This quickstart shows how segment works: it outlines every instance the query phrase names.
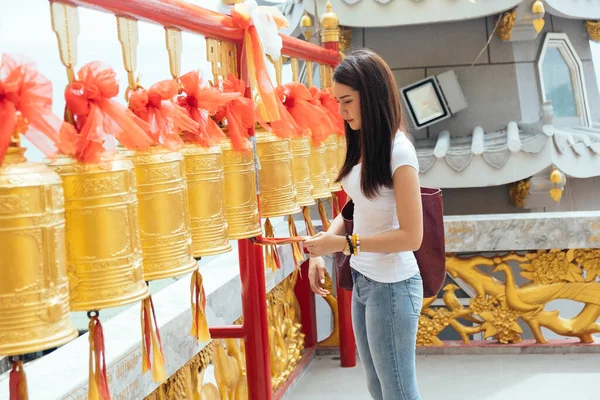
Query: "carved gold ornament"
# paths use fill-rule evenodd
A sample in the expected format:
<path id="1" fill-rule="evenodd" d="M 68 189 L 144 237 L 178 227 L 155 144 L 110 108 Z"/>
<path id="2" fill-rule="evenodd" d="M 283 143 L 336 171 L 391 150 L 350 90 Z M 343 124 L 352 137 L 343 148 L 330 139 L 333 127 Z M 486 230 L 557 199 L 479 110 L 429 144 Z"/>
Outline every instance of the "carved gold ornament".
<path id="1" fill-rule="evenodd" d="M 585 22 L 585 26 L 587 30 L 589 36 L 592 41 L 599 42 L 600 40 L 600 20 L 595 21 L 591 21 L 589 20 Z"/>
<path id="2" fill-rule="evenodd" d="M 499 39 L 503 41 L 508 41 L 511 37 L 513 28 L 516 22 L 517 11 L 514 8 L 512 11 L 508 11 L 500 15 L 501 20 L 496 32 Z"/>
<path id="3" fill-rule="evenodd" d="M 446 307 L 431 307 L 432 299 L 427 299 L 421 316 L 417 343 L 424 346 L 443 345 L 437 336 L 448 324 L 460 334 L 464 343 L 469 343 L 468 336 L 482 331 L 484 338 L 494 337 L 499 343 L 519 343 L 523 332 L 517 321 L 521 320 L 528 325 L 538 344 L 548 343 L 542 332 L 542 327 L 562 336 L 579 338 L 582 343 L 593 343 L 592 335 L 600 332 L 600 326 L 596 322 L 600 315 L 600 249 L 581 249 L 561 250 L 555 249 L 527 253 L 523 255 L 512 253 L 491 258 L 480 256 L 465 258 L 448 255 L 446 269 L 452 277 L 459 278 L 474 289 L 476 297 L 472 298 L 468 307 L 463 308 L 453 294 L 456 285 L 445 285 L 443 299 Z M 579 314 L 569 319 L 561 318 L 557 310 L 548 311 L 544 308 L 548 303 L 558 299 L 575 301 L 583 304 L 583 308 Z M 517 268 L 521 270 L 520 275 L 531 282 L 519 286 L 515 282 L 514 275 Z M 492 276 L 492 272 L 504 274 L 504 282 L 497 279 L 498 275 Z M 458 318 L 472 322 L 473 326 L 465 326 Z M 482 271 L 486 266 L 489 271 Z"/>
<path id="4" fill-rule="evenodd" d="M 525 179 L 527 180 L 523 180 L 509 184 L 509 195 L 514 206 L 520 208 L 524 208 L 526 198 L 529 192 L 531 184 L 530 179 Z"/>

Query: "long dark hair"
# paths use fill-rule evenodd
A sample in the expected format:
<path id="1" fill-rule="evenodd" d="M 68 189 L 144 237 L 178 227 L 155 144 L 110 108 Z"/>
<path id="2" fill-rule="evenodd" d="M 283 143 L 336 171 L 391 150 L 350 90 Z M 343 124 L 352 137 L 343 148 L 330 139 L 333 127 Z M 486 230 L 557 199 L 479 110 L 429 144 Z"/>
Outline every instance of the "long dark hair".
<path id="1" fill-rule="evenodd" d="M 355 50 L 347 55 L 334 71 L 333 80 L 338 83 L 348 86 L 359 92 L 360 98 L 361 124 L 360 131 L 352 130 L 346 121 L 345 126 L 345 133 L 347 144 L 345 161 L 337 178 L 338 182 L 351 172 L 352 168 L 362 159 L 360 184 L 362 192 L 367 198 L 371 199 L 379 194 L 381 186 L 391 188 L 393 184 L 391 169 L 391 154 L 393 139 L 397 131 L 404 128 L 401 108 L 397 86 L 392 72 L 383 59 L 375 53 L 367 49 Z"/>

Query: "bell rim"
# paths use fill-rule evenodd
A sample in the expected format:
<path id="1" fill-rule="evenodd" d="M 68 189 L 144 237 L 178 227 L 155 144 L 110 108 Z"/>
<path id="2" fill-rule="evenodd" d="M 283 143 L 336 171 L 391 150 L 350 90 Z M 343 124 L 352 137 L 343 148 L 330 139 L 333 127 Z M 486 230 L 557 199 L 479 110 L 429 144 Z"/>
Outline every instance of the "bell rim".
<path id="1" fill-rule="evenodd" d="M 296 202 L 295 206 L 288 209 L 278 210 L 271 213 L 268 212 L 266 213 L 261 210 L 261 217 L 264 218 L 271 218 L 282 217 L 290 215 L 299 213 L 302 211 L 300 206 Z"/>
<path id="2" fill-rule="evenodd" d="M 144 271 L 144 280 L 149 281 L 178 277 L 192 272 L 198 268 L 198 263 L 193 257 L 193 255 L 190 255 L 191 260 L 186 263 L 182 266 L 175 268 L 170 269 L 166 271 L 160 271 L 162 270 L 148 272 Z"/>
<path id="3" fill-rule="evenodd" d="M 70 342 L 78 337 L 79 333 L 71 321 L 68 329 L 61 330 L 60 332 L 52 336 L 52 338 L 39 338 L 25 342 L 21 342 L 17 345 L 4 345 L 0 346 L 0 354 L 7 356 L 16 356 L 46 350 L 51 348 L 58 347 Z"/>
<path id="4" fill-rule="evenodd" d="M 262 227 L 259 226 L 258 228 L 251 231 L 242 232 L 238 234 L 233 233 L 228 235 L 229 240 L 239 240 L 253 238 L 258 236 L 262 234 Z M 231 231 L 231 227 L 230 225 L 230 229 Z"/>
<path id="5" fill-rule="evenodd" d="M 213 249 L 203 250 L 199 250 L 194 252 L 194 257 L 203 257 L 222 254 L 232 251 L 233 247 L 229 241 L 227 245 L 220 246 Z"/>
<path id="6" fill-rule="evenodd" d="M 99 310 L 123 306 L 138 302 L 148 297 L 150 293 L 148 286 L 144 284 L 141 288 L 129 295 L 114 299 L 110 299 L 102 301 L 95 300 L 91 301 L 84 301 L 76 302 L 72 300 L 70 302 L 71 307 L 70 308 L 71 311 L 82 311 Z"/>

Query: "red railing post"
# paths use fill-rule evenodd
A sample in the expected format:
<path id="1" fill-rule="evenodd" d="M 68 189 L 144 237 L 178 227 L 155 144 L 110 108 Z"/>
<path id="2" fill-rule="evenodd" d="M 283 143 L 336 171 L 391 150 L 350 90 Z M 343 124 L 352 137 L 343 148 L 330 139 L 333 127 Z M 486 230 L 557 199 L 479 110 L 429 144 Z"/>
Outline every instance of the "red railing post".
<path id="1" fill-rule="evenodd" d="M 272 393 L 270 357 L 270 350 L 268 334 L 268 327 L 264 263 L 263 258 L 262 247 L 254 245 L 250 240 L 243 240 L 238 242 L 240 247 L 240 277 L 241 281 L 243 322 L 245 331 L 246 365 L 249 400 L 272 400 Z"/>
<path id="2" fill-rule="evenodd" d="M 356 366 L 356 349 L 355 338 L 353 330 L 351 310 L 352 292 L 342 288 L 337 285 L 338 316 L 340 343 L 340 362 L 342 367 L 352 367 Z M 347 200 L 347 195 L 343 190 L 334 194 L 337 198 L 340 209 L 344 206 Z"/>
<path id="3" fill-rule="evenodd" d="M 315 295 L 311 289 L 308 275 L 309 261 L 307 260 L 300 265 L 300 274 L 298 278 L 294 289 L 299 305 L 301 312 L 301 318 L 302 330 L 305 335 L 304 343 L 306 348 L 311 348 L 316 346 L 318 342 L 317 330 L 316 309 Z"/>

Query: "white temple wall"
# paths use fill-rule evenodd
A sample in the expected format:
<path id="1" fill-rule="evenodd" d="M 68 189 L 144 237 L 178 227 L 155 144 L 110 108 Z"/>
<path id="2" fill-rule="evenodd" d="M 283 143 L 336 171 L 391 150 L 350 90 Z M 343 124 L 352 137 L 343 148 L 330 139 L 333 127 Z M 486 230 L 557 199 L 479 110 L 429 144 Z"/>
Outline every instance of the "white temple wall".
<path id="1" fill-rule="evenodd" d="M 418 139 L 435 138 L 441 130 L 449 130 L 453 136 L 468 136 L 476 125 L 482 126 L 486 132 L 503 129 L 510 120 L 532 121 L 538 118 L 542 101 L 537 74 L 537 62 L 546 32 L 566 33 L 583 63 L 589 104 L 594 122 L 600 123 L 600 98 L 588 35 L 582 21 L 555 17 L 547 13 L 545 27 L 536 40 L 517 42 L 504 42 L 494 37 L 473 68 L 467 71 L 485 45 L 495 26 L 495 16 L 460 22 L 383 28 L 353 28 L 353 48 L 368 47 L 383 56 L 394 71 L 399 87 L 403 87 L 420 79 L 454 69 L 469 103 L 469 108 L 451 119 L 443 121 L 426 129 L 410 132 Z"/>

